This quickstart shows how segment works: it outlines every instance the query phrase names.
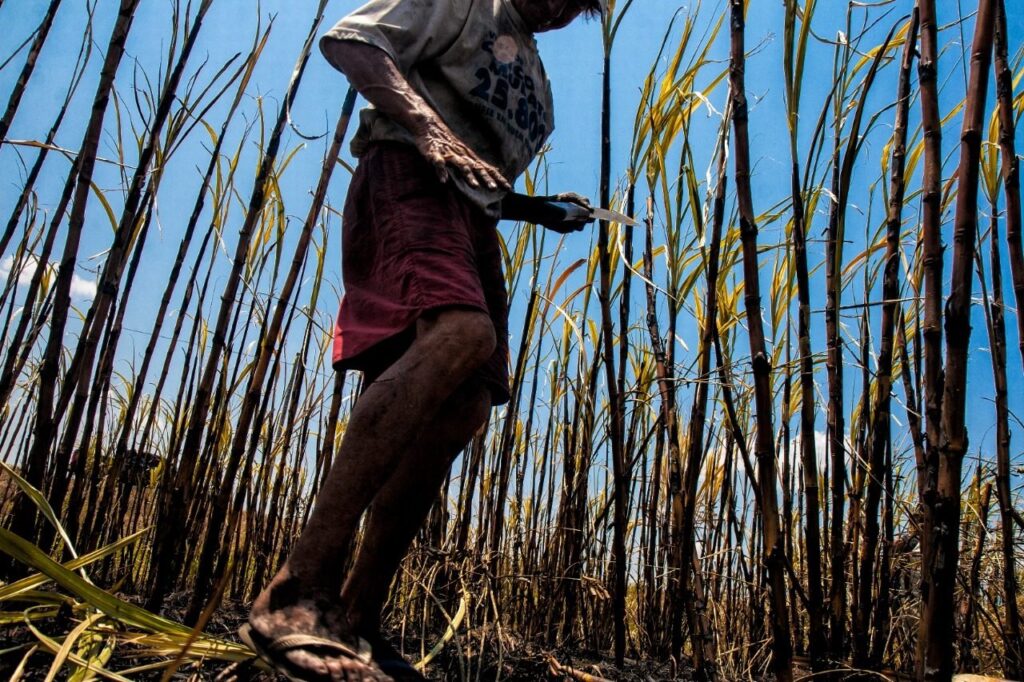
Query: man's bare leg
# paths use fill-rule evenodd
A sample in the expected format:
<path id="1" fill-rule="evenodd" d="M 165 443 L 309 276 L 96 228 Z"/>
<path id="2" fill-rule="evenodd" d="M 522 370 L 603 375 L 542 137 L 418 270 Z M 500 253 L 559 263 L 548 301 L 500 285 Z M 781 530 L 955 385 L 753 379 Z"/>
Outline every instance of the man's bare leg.
<path id="1" fill-rule="evenodd" d="M 266 639 L 296 633 L 326 637 L 340 637 L 352 631 L 350 623 L 333 607 L 343 580 L 340 567 L 360 519 L 379 492 L 409 458 L 415 438 L 435 420 L 443 404 L 492 353 L 496 342 L 490 317 L 479 311 L 448 309 L 419 321 L 416 338 L 405 353 L 366 389 L 353 410 L 336 459 L 319 494 L 307 526 L 293 548 L 291 556 L 254 603 L 249 618 L 250 625 Z M 360 661 L 322 657 L 300 650 L 288 653 L 288 662 L 316 677 L 350 680 L 375 679 Z"/>
<path id="2" fill-rule="evenodd" d="M 342 589 L 339 606 L 357 632 L 368 636 L 378 634 L 380 613 L 386 600 L 391 582 L 416 535 L 420 530 L 436 499 L 452 462 L 486 421 L 491 407 L 491 391 L 472 379 L 451 396 L 438 416 L 419 436 L 409 458 L 382 489 L 372 504 L 360 548 L 353 567 Z"/>

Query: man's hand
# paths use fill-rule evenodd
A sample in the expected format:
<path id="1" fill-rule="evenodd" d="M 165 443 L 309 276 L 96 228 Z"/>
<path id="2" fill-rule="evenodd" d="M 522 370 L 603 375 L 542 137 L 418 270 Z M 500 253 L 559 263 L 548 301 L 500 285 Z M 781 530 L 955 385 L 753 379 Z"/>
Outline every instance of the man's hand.
<path id="1" fill-rule="evenodd" d="M 510 189 L 510 184 L 498 169 L 484 161 L 452 133 L 452 131 L 439 120 L 430 120 L 413 132 L 418 150 L 435 168 L 442 182 L 447 182 L 452 171 L 458 173 L 467 184 L 474 188 L 485 187 L 491 190 Z"/>
<path id="2" fill-rule="evenodd" d="M 564 234 L 572 232 L 582 231 L 586 225 L 594 222 L 594 218 L 588 214 L 586 217 L 581 217 L 574 220 L 566 220 L 553 225 L 541 224 L 545 227 Z M 565 192 L 545 197 L 546 201 L 574 204 L 582 207 L 588 211 L 591 209 L 591 204 L 588 198 L 573 192 Z"/>
<path id="3" fill-rule="evenodd" d="M 587 198 L 575 193 L 569 192 L 545 196 L 532 196 L 510 193 L 505 196 L 502 202 L 502 219 L 519 220 L 535 223 L 559 233 L 565 234 L 580 231 L 595 219 L 589 215 L 591 204 Z M 568 212 L 556 203 L 577 205 L 584 210 L 577 212 Z"/>

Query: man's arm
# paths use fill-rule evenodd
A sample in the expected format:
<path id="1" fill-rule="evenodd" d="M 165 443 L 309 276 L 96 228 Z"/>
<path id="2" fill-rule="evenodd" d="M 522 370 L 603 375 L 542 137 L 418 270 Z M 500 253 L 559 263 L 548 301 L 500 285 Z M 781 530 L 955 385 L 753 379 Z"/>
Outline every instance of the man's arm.
<path id="1" fill-rule="evenodd" d="M 592 217 L 582 218 L 568 214 L 565 209 L 557 207 L 554 203 L 575 204 L 590 210 L 590 202 L 586 197 L 573 193 L 565 193 L 547 196 L 532 196 L 508 192 L 501 201 L 501 218 L 509 220 L 524 221 L 540 225 L 560 233 L 568 233 L 582 230 L 584 226 L 594 221 Z"/>
<path id="2" fill-rule="evenodd" d="M 453 133 L 428 103 L 413 89 L 392 60 L 383 50 L 361 42 L 332 40 L 325 43 L 323 51 L 329 62 L 345 74 L 352 86 L 380 112 L 412 133 L 419 151 L 436 169 L 442 181 L 447 181 L 450 171 L 456 172 L 472 187 L 484 186 L 492 190 L 510 188 L 509 182 L 499 170 L 481 159 Z"/>

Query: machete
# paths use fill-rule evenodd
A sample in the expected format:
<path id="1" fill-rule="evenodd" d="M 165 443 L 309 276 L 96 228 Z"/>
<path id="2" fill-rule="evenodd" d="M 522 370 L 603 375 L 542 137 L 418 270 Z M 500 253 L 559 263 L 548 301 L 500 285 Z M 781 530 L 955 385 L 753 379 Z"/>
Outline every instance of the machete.
<path id="1" fill-rule="evenodd" d="M 638 225 L 636 220 L 618 212 L 603 208 L 590 208 L 577 204 L 569 202 L 546 202 L 552 207 L 565 213 L 564 221 L 570 221 L 590 219 L 596 219 L 619 223 L 632 227 Z"/>

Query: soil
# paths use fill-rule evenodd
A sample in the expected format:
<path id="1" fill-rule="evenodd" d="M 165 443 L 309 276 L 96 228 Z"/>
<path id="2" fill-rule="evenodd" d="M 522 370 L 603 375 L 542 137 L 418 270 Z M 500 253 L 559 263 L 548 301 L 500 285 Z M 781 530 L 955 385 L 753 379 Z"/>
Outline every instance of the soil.
<path id="1" fill-rule="evenodd" d="M 692 679 L 686 670 L 674 674 L 669 665 L 628 659 L 621 670 L 610 664 L 609 657 L 600 653 L 566 649 L 550 650 L 504 635 L 502 639 L 503 649 L 500 653 L 491 646 L 481 646 L 481 642 L 495 642 L 497 636 L 492 632 L 460 633 L 459 643 L 451 642 L 431 663 L 426 673 L 431 680 L 470 680 L 483 682 L 500 679 L 510 681 L 563 680 L 641 682 L 658 682 L 671 679 L 684 680 Z M 219 661 L 198 663 L 188 662 L 171 679 L 194 682 L 274 682 L 279 677 L 256 667 L 254 660 L 232 665 Z M 0 679 L 8 679 L 25 654 L 25 649 L 17 645 L 35 642 L 36 636 L 26 626 L 5 626 L 0 632 Z M 237 602 L 225 601 L 208 623 L 205 630 L 209 635 L 237 642 L 237 628 L 247 620 L 248 608 Z M 67 633 L 77 624 L 69 608 L 35 625 L 42 633 L 55 637 Z M 415 660 L 421 652 L 429 651 L 440 637 L 439 632 L 422 642 L 406 634 L 404 642 L 393 636 L 391 643 Z M 53 657 L 39 652 L 32 657 L 21 679 L 30 682 L 45 680 Z M 187 595 L 173 595 L 161 615 L 180 622 L 187 604 Z M 141 665 L 148 661 L 130 657 L 128 647 L 120 647 L 118 652 L 124 659 L 109 666 L 114 670 Z M 155 670 L 132 678 L 142 681 L 160 681 L 164 670 Z M 140 599 L 121 594 L 119 598 L 136 603 Z M 2 653 L 12 647 L 19 647 L 10 653 Z"/>

